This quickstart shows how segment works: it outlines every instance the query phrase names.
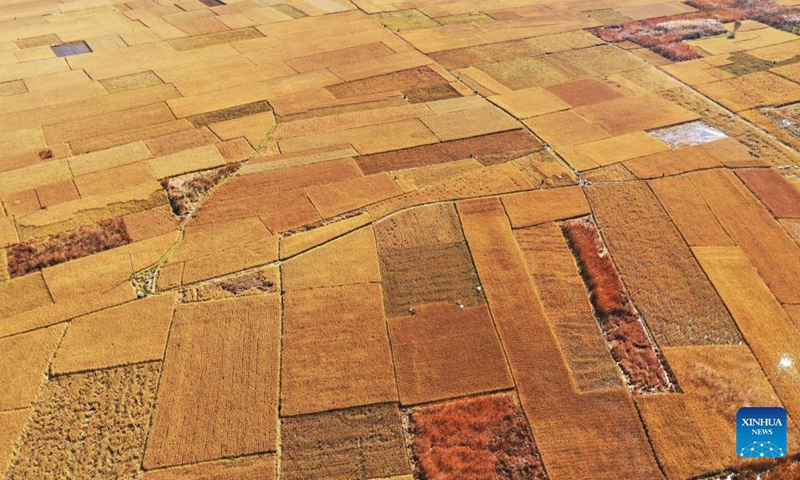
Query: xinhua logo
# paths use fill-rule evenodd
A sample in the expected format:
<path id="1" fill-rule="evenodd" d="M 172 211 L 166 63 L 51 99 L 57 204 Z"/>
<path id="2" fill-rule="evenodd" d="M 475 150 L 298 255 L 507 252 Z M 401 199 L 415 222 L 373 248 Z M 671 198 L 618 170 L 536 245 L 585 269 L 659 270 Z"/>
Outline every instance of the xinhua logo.
<path id="1" fill-rule="evenodd" d="M 738 456 L 745 458 L 776 458 L 785 456 L 787 449 L 787 414 L 783 408 L 775 407 L 743 407 L 738 410 L 737 415 L 736 441 Z"/>

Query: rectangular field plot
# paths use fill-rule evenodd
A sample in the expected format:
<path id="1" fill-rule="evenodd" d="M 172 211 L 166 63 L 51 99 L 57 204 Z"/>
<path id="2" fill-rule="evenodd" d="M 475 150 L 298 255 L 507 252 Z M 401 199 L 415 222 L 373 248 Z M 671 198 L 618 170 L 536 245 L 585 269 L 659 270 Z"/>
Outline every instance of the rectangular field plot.
<path id="1" fill-rule="evenodd" d="M 381 404 L 282 419 L 282 449 L 281 478 L 288 480 L 314 480 L 343 479 L 363 480 L 392 477 L 410 473 L 411 469 L 407 456 L 401 423 L 400 413 L 396 404 Z"/>
<path id="2" fill-rule="evenodd" d="M 777 299 L 782 303 L 800 303 L 800 249 L 773 218 L 769 212 L 738 179 L 733 172 L 722 170 L 711 170 L 687 175 L 703 197 L 723 227 L 752 263 Z"/>
<path id="3" fill-rule="evenodd" d="M 559 227 L 554 222 L 515 231 L 515 235 L 533 280 L 540 294 L 545 312 L 559 343 L 571 375 L 579 391 L 599 390 L 622 387 L 619 370 L 609 352 L 592 309 L 589 297 L 569 248 Z"/>
<path id="4" fill-rule="evenodd" d="M 731 312 L 741 332 L 790 415 L 794 418 L 800 418 L 800 380 L 796 372 L 797 352 L 800 352 L 800 333 L 767 286 L 758 271 L 740 247 L 697 247 L 694 251 L 700 263 Z"/>
<path id="5" fill-rule="evenodd" d="M 9 469 L 8 478 L 80 478 L 106 480 L 137 477 L 141 464 L 147 431 L 155 398 L 161 366 L 159 361 L 144 364 L 57 377 L 47 383 L 42 391 L 29 423 L 20 440 L 16 456 Z"/>
<path id="6" fill-rule="evenodd" d="M 494 391 L 513 387 L 513 382 L 507 368 L 505 358 L 490 315 L 486 306 L 462 308 L 454 304 L 438 303 L 418 307 L 415 314 L 389 319 L 389 326 L 399 390 L 402 404 L 407 405 Z"/>
<path id="7" fill-rule="evenodd" d="M 668 346 L 736 343 L 739 336 L 730 316 L 675 227 L 648 187 L 642 183 L 622 184 L 594 185 L 585 189 L 605 240 L 634 302 L 650 328 L 658 344 Z"/>
<path id="8" fill-rule="evenodd" d="M 654 479 L 662 478 L 629 393 L 621 389 L 581 394 L 575 391 L 557 341 L 548 323 L 537 289 L 533 284 L 501 203 L 496 199 L 481 199 L 461 202 L 457 205 L 468 241 L 518 390 L 522 406 L 536 436 L 536 442 L 551 480 L 643 478 Z M 623 450 L 627 453 L 623 457 L 618 453 Z"/>
<path id="9" fill-rule="evenodd" d="M 529 426 L 514 393 L 500 393 L 417 407 L 406 411 L 411 453 L 416 460 L 414 465 L 417 478 L 481 478 L 547 480 L 546 475 Z"/>
<path id="10" fill-rule="evenodd" d="M 385 320 L 381 306 L 380 286 L 376 284 L 357 284 L 351 285 L 286 292 L 284 296 L 284 341 L 282 371 L 281 415 L 295 415 L 376 403 L 397 401 L 397 393 Z"/>
<path id="11" fill-rule="evenodd" d="M 182 305 L 176 311 L 165 359 L 165 367 L 160 383 L 158 400 L 148 441 L 144 465 L 149 468 L 177 465 L 265 451 L 275 450 L 278 407 L 278 366 L 280 322 L 280 298 L 275 294 Z"/>
<path id="12" fill-rule="evenodd" d="M 743 462 L 736 455 L 735 427 L 737 409 L 742 405 L 782 406 L 748 347 L 743 345 L 726 346 L 674 347 L 664 349 L 664 353 L 681 385 L 682 394 L 668 395 L 638 396 L 636 401 L 660 461 L 670 479 L 693 478 L 702 474 L 721 470 Z M 790 424 L 789 431 L 794 431 L 789 439 L 791 450 L 798 447 L 798 435 Z"/>
<path id="13" fill-rule="evenodd" d="M 426 246 L 395 251 L 381 255 L 380 260 L 384 291 L 384 306 L 388 317 L 406 314 L 413 306 L 433 302 L 447 302 L 455 304 L 459 300 L 464 306 L 472 306 L 482 303 L 483 295 L 478 289 L 479 281 L 471 260 L 469 252 L 463 242 L 446 245 Z"/>

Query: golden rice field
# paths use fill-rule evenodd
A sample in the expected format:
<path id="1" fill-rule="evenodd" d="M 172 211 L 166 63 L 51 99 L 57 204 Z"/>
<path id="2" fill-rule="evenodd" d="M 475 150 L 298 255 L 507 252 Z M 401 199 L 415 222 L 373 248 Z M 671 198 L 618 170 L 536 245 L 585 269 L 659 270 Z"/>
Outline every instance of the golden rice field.
<path id="1" fill-rule="evenodd" d="M 0 0 L 0 480 L 795 480 L 800 474 L 800 2 L 790 0 Z M 745 458 L 737 455 L 737 410 L 745 406 L 782 407 L 787 413 L 787 447 L 783 458 Z"/>

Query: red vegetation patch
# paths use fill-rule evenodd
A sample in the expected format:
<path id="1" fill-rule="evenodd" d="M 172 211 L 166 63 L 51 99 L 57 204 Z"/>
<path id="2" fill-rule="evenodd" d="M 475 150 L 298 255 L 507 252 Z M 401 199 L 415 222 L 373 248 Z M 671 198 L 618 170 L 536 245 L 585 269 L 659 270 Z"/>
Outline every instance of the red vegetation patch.
<path id="1" fill-rule="evenodd" d="M 419 407 L 407 411 L 408 429 L 416 479 L 456 480 L 471 479 L 546 479 L 547 475 L 539 457 L 530 428 L 516 399 L 510 394 L 496 394 Z"/>
<path id="2" fill-rule="evenodd" d="M 131 239 L 121 218 L 116 218 L 102 221 L 93 225 L 82 226 L 75 229 L 52 236 L 34 240 L 11 247 L 8 253 L 8 266 L 9 272 L 12 277 L 20 276 L 31 272 L 103 251 L 130 243 Z"/>
<path id="3" fill-rule="evenodd" d="M 800 453 L 798 453 L 784 458 L 756 464 L 735 469 L 728 470 L 724 472 L 703 478 L 707 480 L 793 480 L 800 478 Z"/>
<path id="4" fill-rule="evenodd" d="M 614 43 L 625 41 L 630 41 L 653 51 L 669 59 L 677 61 L 689 60 L 702 57 L 699 53 L 683 41 L 724 34 L 728 30 L 721 24 L 749 19 L 758 21 L 779 29 L 795 33 L 800 26 L 800 9 L 788 7 L 771 0 L 689 0 L 687 4 L 701 10 L 694 13 L 646 20 L 619 25 L 598 28 L 593 32 L 603 40 Z"/>
<path id="5" fill-rule="evenodd" d="M 619 365 L 630 388 L 637 393 L 674 391 L 675 387 L 665 366 L 665 361 L 657 350 L 632 302 L 593 222 L 585 220 L 572 220 L 564 223 L 562 228 L 565 236 L 578 262 L 600 325 L 611 351 L 613 357 Z"/>
<path id="6" fill-rule="evenodd" d="M 232 163 L 223 167 L 204 172 L 191 173 L 161 180 L 162 186 L 166 191 L 174 214 L 182 217 L 187 215 L 194 210 L 199 202 L 209 191 L 223 180 L 237 171 L 242 164 Z"/>

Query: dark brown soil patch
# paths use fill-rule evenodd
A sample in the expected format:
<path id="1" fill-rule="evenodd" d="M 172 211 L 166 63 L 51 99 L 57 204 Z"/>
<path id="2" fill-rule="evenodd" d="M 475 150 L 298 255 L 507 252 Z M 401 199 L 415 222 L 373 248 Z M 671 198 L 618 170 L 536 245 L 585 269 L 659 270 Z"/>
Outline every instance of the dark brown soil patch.
<path id="1" fill-rule="evenodd" d="M 402 92 L 410 103 L 421 103 L 460 97 L 462 95 L 449 84 L 442 84 L 428 87 L 418 88 Z"/>
<path id="2" fill-rule="evenodd" d="M 271 107 L 268 101 L 264 100 L 251 103 L 187 117 L 187 119 L 196 129 L 211 124 L 243 117 L 265 112 L 270 111 Z"/>
<path id="3" fill-rule="evenodd" d="M 428 67 L 421 67 L 344 83 L 327 87 L 328 91 L 337 98 L 341 99 L 386 92 L 403 91 L 448 84 L 446 79 Z"/>

